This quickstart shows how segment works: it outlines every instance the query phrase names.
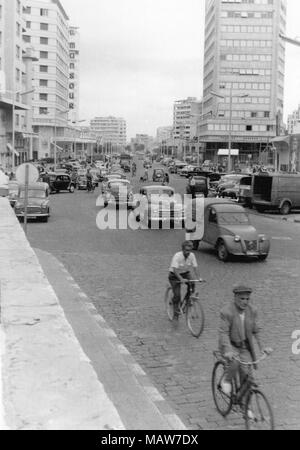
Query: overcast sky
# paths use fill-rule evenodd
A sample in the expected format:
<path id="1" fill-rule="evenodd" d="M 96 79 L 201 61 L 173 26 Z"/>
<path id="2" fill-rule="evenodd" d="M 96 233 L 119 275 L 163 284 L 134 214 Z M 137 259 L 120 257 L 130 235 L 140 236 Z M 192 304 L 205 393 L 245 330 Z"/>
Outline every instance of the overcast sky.
<path id="1" fill-rule="evenodd" d="M 204 0 L 87 0 L 83 2 L 78 0 L 61 0 L 70 18 L 70 23 L 81 28 L 81 93 L 80 118 L 89 120 L 95 116 L 111 115 L 123 117 L 127 121 L 128 139 L 138 133 L 155 134 L 158 126 L 172 125 L 173 101 L 191 96 L 202 98 L 202 80 L 204 25 Z M 300 48 L 287 43 L 285 109 L 285 116 L 296 108 L 300 102 Z M 300 0 L 288 0 L 288 18 L 287 35 L 300 38 Z"/>

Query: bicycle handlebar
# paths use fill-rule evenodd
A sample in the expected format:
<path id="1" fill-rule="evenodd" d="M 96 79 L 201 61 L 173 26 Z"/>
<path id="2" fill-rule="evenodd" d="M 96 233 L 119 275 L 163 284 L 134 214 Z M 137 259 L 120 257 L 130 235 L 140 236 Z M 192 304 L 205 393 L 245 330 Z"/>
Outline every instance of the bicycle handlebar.
<path id="1" fill-rule="evenodd" d="M 261 357 L 257 360 L 252 362 L 244 362 L 239 359 L 240 358 L 234 357 L 233 359 L 240 363 L 241 365 L 246 366 L 252 366 L 258 364 L 264 360 L 269 356 L 268 354 L 264 352 Z"/>
<path id="2" fill-rule="evenodd" d="M 190 280 L 182 281 L 178 281 L 179 284 L 183 284 L 196 283 L 206 283 L 206 280 L 205 280 L 199 279 L 201 280 Z"/>

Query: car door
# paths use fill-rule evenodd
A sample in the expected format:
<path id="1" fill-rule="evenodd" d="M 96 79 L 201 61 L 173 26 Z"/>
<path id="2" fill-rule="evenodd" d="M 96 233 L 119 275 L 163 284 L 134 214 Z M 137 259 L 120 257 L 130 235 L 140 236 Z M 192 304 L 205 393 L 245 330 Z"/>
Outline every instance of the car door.
<path id="1" fill-rule="evenodd" d="M 219 227 L 218 226 L 217 214 L 216 210 L 212 207 L 208 207 L 205 212 L 205 231 L 204 240 L 210 244 L 215 245 L 216 242 L 218 238 Z"/>

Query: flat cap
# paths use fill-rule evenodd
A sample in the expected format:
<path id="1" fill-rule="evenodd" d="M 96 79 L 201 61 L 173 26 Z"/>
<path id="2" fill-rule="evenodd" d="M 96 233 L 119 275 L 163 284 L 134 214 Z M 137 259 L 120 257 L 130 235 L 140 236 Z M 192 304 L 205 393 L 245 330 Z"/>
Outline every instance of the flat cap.
<path id="1" fill-rule="evenodd" d="M 233 288 L 233 293 L 251 293 L 253 292 L 252 288 L 249 287 L 243 284 L 235 284 Z"/>

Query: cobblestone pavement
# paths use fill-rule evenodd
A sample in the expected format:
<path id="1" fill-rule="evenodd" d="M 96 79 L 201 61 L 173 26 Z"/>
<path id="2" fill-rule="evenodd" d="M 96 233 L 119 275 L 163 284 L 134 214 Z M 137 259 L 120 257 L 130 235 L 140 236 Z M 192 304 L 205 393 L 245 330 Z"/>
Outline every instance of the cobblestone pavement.
<path id="1" fill-rule="evenodd" d="M 292 354 L 292 332 L 300 328 L 299 276 L 300 272 L 300 225 L 271 219 L 264 216 L 251 216 L 259 231 L 266 231 L 272 238 L 272 249 L 269 259 L 264 263 L 236 260 L 225 264 L 218 261 L 213 251 L 203 243 L 197 255 L 202 275 L 207 281 L 200 291 L 206 315 L 206 326 L 203 334 L 198 341 L 189 334 L 183 319 L 176 325 L 168 321 L 164 309 L 163 298 L 167 280 L 167 273 L 172 255 L 177 251 L 184 237 L 183 231 L 99 231 L 96 227 L 96 195 L 79 192 L 73 195 L 63 194 L 51 197 L 52 217 L 49 224 L 32 223 L 29 227 L 29 238 L 33 246 L 52 253 L 62 262 L 110 325 L 165 398 L 172 404 L 176 412 L 190 429 L 239 429 L 244 427 L 241 416 L 233 412 L 225 421 L 217 412 L 214 406 L 211 393 L 211 375 L 214 362 L 212 352 L 216 349 L 219 311 L 224 304 L 232 298 L 231 285 L 242 280 L 250 283 L 255 289 L 253 300 L 259 308 L 263 325 L 263 337 L 266 344 L 274 348 L 275 352 L 268 361 L 262 364 L 257 375 L 274 409 L 277 429 L 300 428 L 300 357 Z M 186 181 L 172 176 L 171 185 L 182 191 Z"/>

